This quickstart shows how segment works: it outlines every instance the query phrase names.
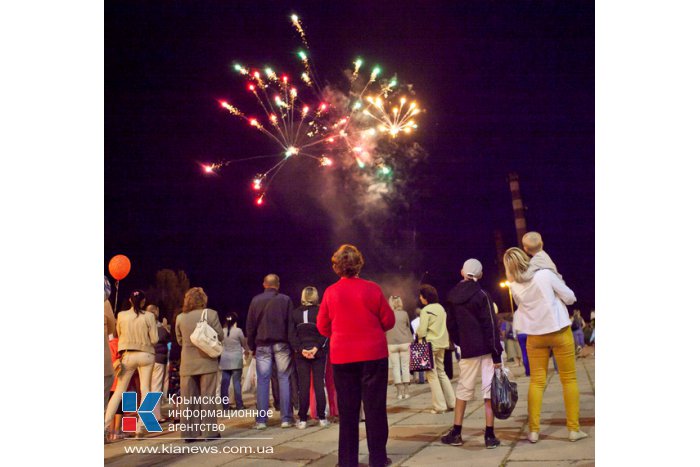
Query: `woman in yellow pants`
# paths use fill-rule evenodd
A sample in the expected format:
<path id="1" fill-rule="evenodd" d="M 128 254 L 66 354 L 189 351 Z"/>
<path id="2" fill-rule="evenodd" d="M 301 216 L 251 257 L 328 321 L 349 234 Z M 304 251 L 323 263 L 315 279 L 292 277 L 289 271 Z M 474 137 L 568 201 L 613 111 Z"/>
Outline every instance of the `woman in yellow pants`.
<path id="1" fill-rule="evenodd" d="M 509 248 L 504 255 L 504 263 L 513 296 L 518 306 L 515 315 L 515 328 L 528 335 L 526 347 L 529 359 L 531 376 L 528 397 L 529 432 L 528 438 L 533 444 L 539 440 L 540 416 L 543 394 L 545 387 L 549 356 L 552 351 L 559 370 L 559 375 L 563 389 L 567 426 L 570 441 L 576 441 L 589 436 L 580 430 L 579 419 L 579 391 L 576 377 L 574 341 L 567 309 L 565 304 L 570 305 L 576 301 L 575 295 L 555 272 L 549 269 L 532 270 L 527 254 L 519 248 Z"/>

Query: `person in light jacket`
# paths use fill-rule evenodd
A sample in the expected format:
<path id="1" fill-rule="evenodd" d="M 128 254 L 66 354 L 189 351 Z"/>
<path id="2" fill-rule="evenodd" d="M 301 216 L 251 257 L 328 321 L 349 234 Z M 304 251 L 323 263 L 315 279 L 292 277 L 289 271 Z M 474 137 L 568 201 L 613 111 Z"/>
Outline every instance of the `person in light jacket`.
<path id="1" fill-rule="evenodd" d="M 408 388 L 410 381 L 410 345 L 413 340 L 408 314 L 403 308 L 403 304 L 402 299 L 398 296 L 390 296 L 389 303 L 395 314 L 395 326 L 386 332 L 386 336 L 388 344 L 389 358 L 392 368 L 393 376 L 393 380 L 397 393 L 397 399 L 409 399 Z"/>
<path id="2" fill-rule="evenodd" d="M 121 370 L 118 376 L 118 381 L 114 393 L 110 399 L 105 413 L 104 426 L 106 432 L 121 403 L 122 394 L 126 389 L 135 371 L 139 373 L 141 395 L 144 399 L 150 390 L 151 378 L 155 356 L 154 344 L 158 343 L 158 333 L 154 315 L 143 310 L 146 299 L 144 292 L 139 289 L 131 293 L 129 300 L 131 306 L 129 310 L 119 313 L 117 318 L 116 331 L 119 338 L 118 349 L 120 360 Z M 138 437 L 144 436 L 145 427 L 139 417 L 138 428 Z"/>
<path id="3" fill-rule="evenodd" d="M 182 313 L 177 316 L 175 326 L 177 342 L 182 346 L 180 368 L 180 386 L 181 396 L 192 402 L 193 397 L 207 396 L 211 398 L 211 403 L 199 404 L 193 403 L 180 405 L 181 408 L 208 412 L 204 417 L 185 416 L 186 412 L 182 413 L 181 422 L 191 428 L 182 431 L 182 437 L 187 442 L 194 442 L 200 435 L 203 439 L 220 438 L 221 434 L 208 428 L 217 423 L 217 418 L 208 413 L 216 411 L 217 407 L 213 400 L 216 395 L 216 388 L 218 368 L 218 359 L 209 356 L 192 343 L 190 337 L 194 331 L 198 322 L 206 315 L 206 321 L 216 332 L 219 340 L 223 340 L 223 330 L 219 320 L 217 312 L 211 309 L 206 309 L 208 298 L 204 291 L 201 287 L 194 287 L 187 291 L 184 298 Z"/>
<path id="4" fill-rule="evenodd" d="M 116 330 L 116 323 L 111 304 L 108 299 L 107 293 L 105 291 L 104 310 L 104 407 L 106 410 L 110 397 L 110 390 L 115 380 L 109 345 L 109 340 L 114 337 Z"/>
<path id="5" fill-rule="evenodd" d="M 245 337 L 242 330 L 237 325 L 238 313 L 231 312 L 225 319 L 223 331 L 223 352 L 220 358 L 219 367 L 222 371 L 221 392 L 221 397 L 228 397 L 231 378 L 233 381 L 235 408 L 237 410 L 244 409 L 241 387 L 241 379 L 243 368 L 243 351 L 248 352 L 248 348 Z M 228 401 L 222 404 L 224 410 L 230 410 L 230 404 Z"/>
<path id="6" fill-rule="evenodd" d="M 419 299 L 423 307 L 420 314 L 420 323 L 416 334 L 419 339 L 425 338 L 432 346 L 434 364 L 433 369 L 427 372 L 427 379 L 431 389 L 433 406 L 432 413 L 443 413 L 448 410 L 454 409 L 456 401 L 455 394 L 450 381 L 445 371 L 445 353 L 449 347 L 449 338 L 446 321 L 446 313 L 443 307 L 438 302 L 438 294 L 436 289 L 427 283 L 420 286 Z"/>
<path id="7" fill-rule="evenodd" d="M 567 309 L 565 305 L 572 305 L 576 300 L 574 293 L 552 269 L 540 269 L 535 272 L 531 280 L 523 281 L 530 266 L 530 260 L 525 252 L 518 248 L 509 248 L 504 255 L 503 261 L 514 299 L 518 307 L 515 314 L 515 328 L 527 334 L 526 348 L 529 360 L 531 377 L 528 393 L 529 442 L 535 443 L 539 440 L 540 415 L 543 395 L 546 383 L 549 356 L 552 351 L 558 367 L 563 391 L 566 414 L 566 422 L 570 441 L 576 441 L 589 436 L 580 430 L 579 417 L 579 392 L 576 375 L 574 341 Z"/>

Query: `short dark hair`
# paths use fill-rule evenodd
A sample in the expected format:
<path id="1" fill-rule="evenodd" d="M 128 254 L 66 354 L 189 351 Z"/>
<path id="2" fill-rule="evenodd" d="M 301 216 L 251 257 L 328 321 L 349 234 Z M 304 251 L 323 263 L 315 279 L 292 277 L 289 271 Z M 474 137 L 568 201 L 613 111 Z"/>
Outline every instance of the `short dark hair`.
<path id="1" fill-rule="evenodd" d="M 344 244 L 338 248 L 331 258 L 332 262 L 332 267 L 335 273 L 342 277 L 355 277 L 361 270 L 364 264 L 364 259 L 362 253 L 355 246 L 348 244 Z"/>
<path id="2" fill-rule="evenodd" d="M 438 303 L 439 301 L 438 293 L 435 287 L 429 284 L 422 284 L 420 287 L 419 292 L 428 303 Z"/>

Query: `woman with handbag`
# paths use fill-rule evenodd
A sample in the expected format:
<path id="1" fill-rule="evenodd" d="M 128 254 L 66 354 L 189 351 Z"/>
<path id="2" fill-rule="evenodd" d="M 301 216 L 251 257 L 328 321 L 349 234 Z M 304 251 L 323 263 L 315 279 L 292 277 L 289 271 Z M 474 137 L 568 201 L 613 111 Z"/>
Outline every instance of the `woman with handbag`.
<path id="1" fill-rule="evenodd" d="M 392 367 L 393 381 L 396 388 L 397 399 L 409 399 L 408 388 L 411 379 L 409 370 L 410 356 L 409 348 L 413 338 L 411 331 L 409 319 L 407 312 L 403 308 L 403 304 L 400 296 L 390 296 L 389 303 L 394 312 L 395 318 L 395 324 L 393 328 L 386 332 L 386 336 L 388 344 L 389 358 Z"/>
<path id="2" fill-rule="evenodd" d="M 338 458 L 340 467 L 354 467 L 358 466 L 360 405 L 364 407 L 370 467 L 383 467 L 391 464 L 391 460 L 387 457 L 388 423 L 386 408 L 386 390 L 388 382 L 388 349 L 385 333 L 395 325 L 394 313 L 384 296 L 378 284 L 358 278 L 365 260 L 360 251 L 352 245 L 344 244 L 332 256 L 333 271 L 340 276 L 339 281 L 327 288 L 324 294 L 317 319 L 317 324 L 320 334 L 330 338 L 330 355 L 337 392 L 340 424 Z"/>
<path id="3" fill-rule="evenodd" d="M 423 307 L 420 314 L 420 323 L 416 333 L 417 339 L 424 339 L 431 344 L 433 356 L 433 369 L 426 372 L 431 391 L 433 408 L 430 413 L 438 414 L 453 410 L 455 406 L 455 394 L 450 381 L 445 371 L 445 353 L 449 348 L 449 337 L 446 322 L 446 313 L 443 307 L 438 302 L 438 294 L 436 289 L 427 283 L 420 286 L 419 299 Z"/>
<path id="4" fill-rule="evenodd" d="M 200 321 L 204 321 L 215 331 L 219 341 L 223 340 L 223 330 L 216 311 L 206 308 L 208 298 L 201 287 L 195 287 L 188 290 L 185 295 L 182 311 L 177 317 L 175 323 L 175 330 L 177 341 L 182 347 L 180 366 L 180 386 L 181 396 L 186 403 L 181 405 L 182 412 L 181 423 L 185 425 L 187 429 L 181 432 L 185 442 L 193 442 L 201 435 L 203 439 L 220 438 L 221 434 L 208 428 L 217 424 L 217 418 L 207 414 L 215 412 L 218 408 L 214 402 L 216 391 L 218 367 L 218 359 L 209 355 L 191 341 L 191 337 Z M 199 412 L 204 411 L 207 415 L 198 417 L 192 416 L 188 417 L 186 409 Z M 191 399 L 201 397 L 210 402 L 201 404 L 196 403 Z"/>
<path id="5" fill-rule="evenodd" d="M 110 399 L 105 413 L 104 428 L 106 433 L 121 403 L 122 394 L 126 389 L 135 371 L 139 373 L 141 397 L 145 398 L 150 389 L 153 366 L 155 359 L 155 351 L 154 346 L 158 341 L 158 333 L 154 315 L 145 312 L 144 307 L 146 300 L 145 294 L 140 289 L 131 293 L 129 300 L 131 308 L 118 314 L 116 328 L 118 339 L 118 351 L 120 355 L 120 369 L 116 387 Z M 144 436 L 145 428 L 139 417 L 137 437 Z"/>
<path id="6" fill-rule="evenodd" d="M 556 273 L 549 269 L 538 269 L 528 281 L 524 279 L 530 265 L 530 259 L 524 251 L 518 248 L 511 248 L 506 251 L 503 260 L 513 297 L 518 306 L 515 315 L 515 327 L 528 335 L 526 344 L 531 376 L 528 393 L 529 441 L 535 444 L 539 438 L 541 404 L 546 382 L 549 357 L 552 351 L 557 364 L 563 391 L 566 414 L 566 424 L 569 431 L 569 440 L 573 442 L 589 436 L 580 430 L 579 417 L 579 392 L 576 375 L 574 338 L 571 329 L 571 324 L 566 306 L 574 303 L 576 298 L 573 292 Z"/>

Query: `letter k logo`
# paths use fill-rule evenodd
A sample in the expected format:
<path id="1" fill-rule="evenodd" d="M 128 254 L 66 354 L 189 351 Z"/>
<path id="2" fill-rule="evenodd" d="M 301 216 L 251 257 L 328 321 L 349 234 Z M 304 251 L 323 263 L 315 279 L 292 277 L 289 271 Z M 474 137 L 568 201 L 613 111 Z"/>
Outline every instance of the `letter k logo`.
<path id="1" fill-rule="evenodd" d="M 153 412 L 162 395 L 162 392 L 149 392 L 142 401 L 141 406 L 137 408 L 137 392 L 124 392 L 122 395 L 122 408 L 123 412 L 137 412 L 148 432 L 162 432 L 162 429 Z M 123 417 L 122 422 L 123 431 L 136 431 L 136 417 Z"/>

